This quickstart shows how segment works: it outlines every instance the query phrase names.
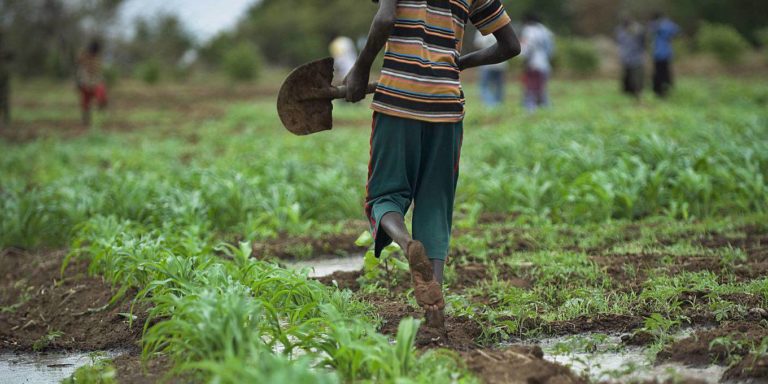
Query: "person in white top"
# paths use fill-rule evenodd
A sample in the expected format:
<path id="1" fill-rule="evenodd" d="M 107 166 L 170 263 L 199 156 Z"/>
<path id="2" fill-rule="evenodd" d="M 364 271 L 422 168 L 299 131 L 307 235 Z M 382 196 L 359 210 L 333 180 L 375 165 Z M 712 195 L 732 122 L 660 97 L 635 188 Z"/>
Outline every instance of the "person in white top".
<path id="1" fill-rule="evenodd" d="M 331 54 L 334 59 L 334 83 L 341 83 L 354 65 L 357 59 L 357 54 L 354 42 L 351 38 L 343 36 L 339 36 L 332 41 L 329 48 Z"/>
<path id="2" fill-rule="evenodd" d="M 524 23 L 521 35 L 522 56 L 524 57 L 525 69 L 523 76 L 524 96 L 524 105 L 528 111 L 533 112 L 538 108 L 550 105 L 547 90 L 547 85 L 551 72 L 551 59 L 554 52 L 554 34 L 542 24 L 536 15 L 529 13 L 524 16 Z"/>
<path id="3" fill-rule="evenodd" d="M 508 63 L 502 61 L 501 63 L 483 66 L 479 67 L 480 75 L 480 85 L 481 97 L 484 103 L 489 107 L 497 107 L 503 103 L 504 96 L 505 74 L 508 68 Z M 483 36 L 481 32 L 477 31 L 474 40 L 475 49 L 479 50 L 491 47 L 496 43 L 496 38 L 492 35 Z"/>

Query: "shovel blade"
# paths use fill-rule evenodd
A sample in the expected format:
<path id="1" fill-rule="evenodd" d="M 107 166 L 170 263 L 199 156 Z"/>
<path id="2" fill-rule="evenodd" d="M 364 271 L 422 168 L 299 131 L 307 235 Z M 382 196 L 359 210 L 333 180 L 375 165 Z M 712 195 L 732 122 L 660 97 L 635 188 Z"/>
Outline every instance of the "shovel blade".
<path id="1" fill-rule="evenodd" d="M 293 70 L 283 83 L 279 92 L 277 102 L 277 110 L 281 121 L 287 130 L 297 135 L 306 135 L 332 129 L 332 98 L 316 97 L 317 91 L 331 88 L 333 73 L 334 59 L 329 57 L 305 64 Z"/>

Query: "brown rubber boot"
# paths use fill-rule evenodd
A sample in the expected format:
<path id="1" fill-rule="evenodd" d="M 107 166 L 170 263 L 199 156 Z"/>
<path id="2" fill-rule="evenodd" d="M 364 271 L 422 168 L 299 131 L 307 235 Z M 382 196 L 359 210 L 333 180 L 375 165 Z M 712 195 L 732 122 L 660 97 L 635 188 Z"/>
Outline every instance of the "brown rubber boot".
<path id="1" fill-rule="evenodd" d="M 444 328 L 444 320 L 443 309 L 445 305 L 440 284 L 433 277 L 432 266 L 427 256 L 425 248 L 421 242 L 414 240 L 408 243 L 406 254 L 409 261 L 414 292 L 418 304 L 423 307 L 428 306 L 437 306 L 438 310 L 426 310 L 426 326 L 434 328 Z"/>

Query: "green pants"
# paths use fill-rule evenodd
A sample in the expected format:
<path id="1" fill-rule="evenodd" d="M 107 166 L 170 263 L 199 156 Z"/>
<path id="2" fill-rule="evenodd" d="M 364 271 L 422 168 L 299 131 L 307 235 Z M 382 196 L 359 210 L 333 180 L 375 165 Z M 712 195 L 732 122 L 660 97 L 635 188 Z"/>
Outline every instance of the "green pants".
<path id="1" fill-rule="evenodd" d="M 397 212 L 405 215 L 413 202 L 412 236 L 423 243 L 430 259 L 445 260 L 448 254 L 455 192 L 459 174 L 459 163 L 463 132 L 463 123 L 432 123 L 375 113 L 373 119 L 370 159 L 365 209 L 375 241 L 375 250 L 377 258 L 385 246 L 393 241 L 379 226 L 380 220 L 386 213 Z"/>

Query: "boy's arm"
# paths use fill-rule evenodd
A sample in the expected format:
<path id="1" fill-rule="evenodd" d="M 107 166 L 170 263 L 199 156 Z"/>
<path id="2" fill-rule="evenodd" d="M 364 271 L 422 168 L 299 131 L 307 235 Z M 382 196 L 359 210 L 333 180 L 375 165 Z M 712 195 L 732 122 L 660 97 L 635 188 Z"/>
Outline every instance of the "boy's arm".
<path id="1" fill-rule="evenodd" d="M 365 46 L 361 52 L 355 64 L 345 79 L 344 83 L 347 91 L 346 100 L 350 102 L 356 102 L 363 99 L 366 94 L 366 90 L 370 74 L 371 67 L 376 57 L 384 46 L 394 28 L 397 4 L 397 0 L 379 0 L 379 9 L 372 23 Z"/>
<path id="2" fill-rule="evenodd" d="M 493 33 L 497 41 L 493 46 L 466 54 L 461 56 L 458 61 L 458 66 L 461 71 L 469 68 L 499 63 L 510 59 L 520 54 L 521 50 L 521 45 L 511 25 L 512 24 L 508 24 Z"/>

